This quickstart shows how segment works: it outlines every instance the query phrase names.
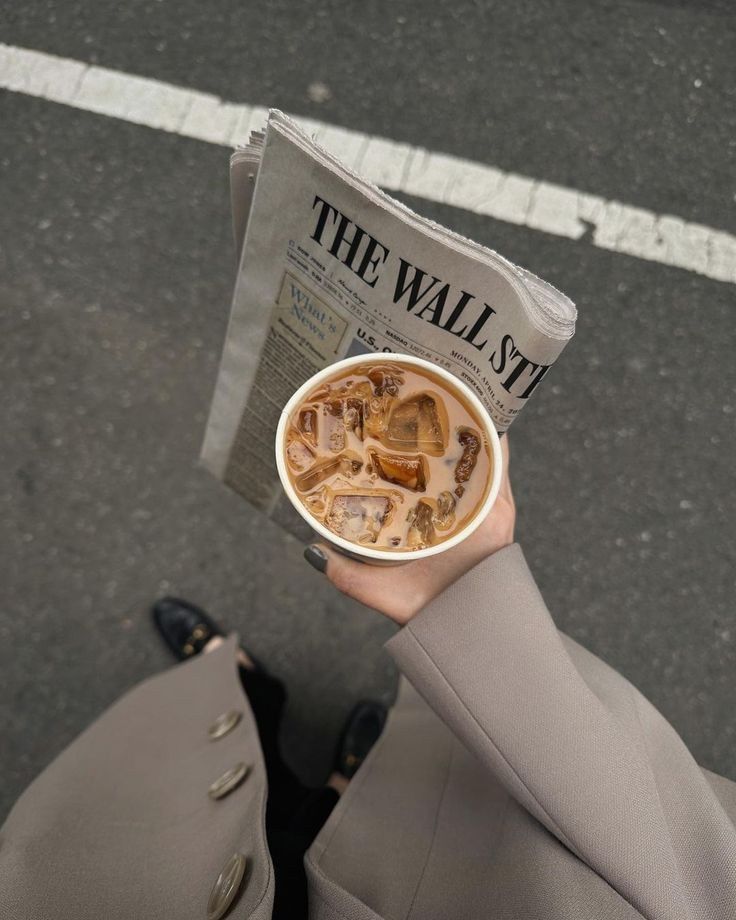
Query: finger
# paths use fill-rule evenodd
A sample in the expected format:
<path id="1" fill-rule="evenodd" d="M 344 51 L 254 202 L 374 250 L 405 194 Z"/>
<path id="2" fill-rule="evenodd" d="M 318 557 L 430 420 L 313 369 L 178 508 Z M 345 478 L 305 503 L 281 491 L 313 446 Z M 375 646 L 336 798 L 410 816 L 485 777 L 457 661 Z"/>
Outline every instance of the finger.
<path id="1" fill-rule="evenodd" d="M 501 440 L 501 449 L 503 461 L 503 473 L 499 493 L 512 501 L 512 496 L 510 478 L 510 458 L 509 437 L 507 433 Z"/>
<path id="2" fill-rule="evenodd" d="M 500 443 L 504 469 L 508 469 L 509 459 L 510 456 L 509 451 L 509 436 L 506 432 L 503 437 L 500 438 Z"/>
<path id="3" fill-rule="evenodd" d="M 508 433 L 502 438 L 500 439 L 502 460 L 502 465 L 504 478 L 507 478 L 509 474 L 510 457 L 509 438 Z"/>
<path id="4" fill-rule="evenodd" d="M 337 589 L 359 601 L 393 616 L 392 602 L 396 600 L 398 586 L 401 580 L 403 566 L 398 569 L 392 566 L 383 567 L 355 561 L 323 544 L 310 545 L 305 551 L 305 558 L 314 567 L 323 572 Z"/>

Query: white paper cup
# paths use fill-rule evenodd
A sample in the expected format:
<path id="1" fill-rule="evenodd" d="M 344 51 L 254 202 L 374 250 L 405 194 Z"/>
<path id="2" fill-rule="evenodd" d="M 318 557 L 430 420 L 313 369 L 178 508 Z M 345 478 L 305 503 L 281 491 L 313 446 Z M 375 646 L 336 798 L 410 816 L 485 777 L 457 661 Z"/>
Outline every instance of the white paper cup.
<path id="1" fill-rule="evenodd" d="M 278 423 L 275 440 L 276 463 L 282 485 L 293 506 L 302 517 L 324 541 L 344 554 L 360 561 L 377 565 L 398 565 L 437 555 L 456 546 L 472 534 L 487 516 L 495 502 L 500 486 L 502 471 L 502 458 L 499 437 L 487 410 L 468 386 L 449 372 L 421 358 L 397 353 L 376 353 L 353 356 L 330 365 L 307 380 L 292 396 L 283 409 Z M 473 409 L 482 425 L 486 441 L 491 451 L 492 465 L 491 479 L 485 498 L 476 515 L 460 530 L 447 539 L 432 546 L 414 551 L 396 551 L 359 545 L 336 535 L 310 514 L 292 485 L 286 465 L 284 443 L 290 417 L 300 404 L 320 383 L 356 366 L 370 364 L 383 364 L 392 362 L 413 365 L 442 381 L 445 387 L 467 403 Z"/>

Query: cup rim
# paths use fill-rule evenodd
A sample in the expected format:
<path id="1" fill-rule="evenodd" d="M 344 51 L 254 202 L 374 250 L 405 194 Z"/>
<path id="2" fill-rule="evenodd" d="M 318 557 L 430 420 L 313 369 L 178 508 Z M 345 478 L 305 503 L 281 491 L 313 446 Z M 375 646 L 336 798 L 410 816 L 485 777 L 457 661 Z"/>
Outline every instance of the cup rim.
<path id="1" fill-rule="evenodd" d="M 281 411 L 275 437 L 275 457 L 279 478 L 289 500 L 301 517 L 325 540 L 352 554 L 375 560 L 405 562 L 428 558 L 455 547 L 470 536 L 486 518 L 496 500 L 500 487 L 502 471 L 502 456 L 499 436 L 488 411 L 468 385 L 447 370 L 419 357 L 395 352 L 376 352 L 352 356 L 333 363 L 313 375 L 294 392 Z M 288 420 L 296 407 L 312 389 L 324 380 L 347 368 L 362 364 L 392 361 L 415 365 L 438 377 L 457 390 L 470 404 L 483 424 L 492 455 L 493 471 L 488 492 L 476 515 L 460 530 L 451 537 L 432 546 L 419 550 L 397 552 L 392 550 L 366 547 L 343 538 L 333 532 L 311 515 L 299 498 L 290 480 L 283 445 Z"/>

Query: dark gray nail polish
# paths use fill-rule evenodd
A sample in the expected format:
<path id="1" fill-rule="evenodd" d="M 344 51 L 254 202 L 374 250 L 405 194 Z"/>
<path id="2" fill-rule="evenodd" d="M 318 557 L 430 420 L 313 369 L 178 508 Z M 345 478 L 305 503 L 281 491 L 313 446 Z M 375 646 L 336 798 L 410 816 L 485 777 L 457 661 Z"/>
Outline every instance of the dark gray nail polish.
<path id="1" fill-rule="evenodd" d="M 320 572 L 324 573 L 326 569 L 328 561 L 327 557 L 323 551 L 318 547 L 314 545 L 308 545 L 304 551 L 304 557 L 311 566 Z"/>

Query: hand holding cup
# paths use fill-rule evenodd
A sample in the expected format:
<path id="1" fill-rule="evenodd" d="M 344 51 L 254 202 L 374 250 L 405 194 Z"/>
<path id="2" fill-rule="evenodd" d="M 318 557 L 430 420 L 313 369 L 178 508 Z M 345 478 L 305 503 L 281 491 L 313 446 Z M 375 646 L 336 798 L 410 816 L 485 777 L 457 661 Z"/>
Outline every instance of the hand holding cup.
<path id="1" fill-rule="evenodd" d="M 508 435 L 501 439 L 503 471 L 499 493 L 491 511 L 469 537 L 447 551 L 430 558 L 413 561 L 399 567 L 383 568 L 367 565 L 351 560 L 324 543 L 306 548 L 305 555 L 310 563 L 321 570 L 340 591 L 403 625 L 446 588 L 483 560 L 514 541 L 516 510 L 509 477 L 509 454 Z"/>

